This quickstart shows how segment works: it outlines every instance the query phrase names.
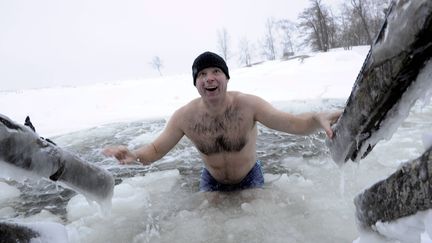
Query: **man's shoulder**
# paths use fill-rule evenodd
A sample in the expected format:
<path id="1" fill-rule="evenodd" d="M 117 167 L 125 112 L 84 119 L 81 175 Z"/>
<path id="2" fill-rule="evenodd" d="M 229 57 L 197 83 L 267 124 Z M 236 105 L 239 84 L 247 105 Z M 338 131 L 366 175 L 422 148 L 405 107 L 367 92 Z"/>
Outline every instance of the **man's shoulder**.
<path id="1" fill-rule="evenodd" d="M 237 91 L 230 91 L 229 90 L 228 95 L 235 99 L 243 99 L 248 98 L 249 94 Z"/>
<path id="2" fill-rule="evenodd" d="M 192 100 L 187 103 L 182 107 L 180 108 L 188 109 L 192 109 L 198 107 L 199 103 L 200 105 L 201 98 L 196 98 Z"/>
<path id="3" fill-rule="evenodd" d="M 244 93 L 237 91 L 230 91 L 230 94 L 235 100 L 240 101 L 248 102 L 249 101 L 253 101 L 259 98 L 258 96 L 252 94 Z"/>
<path id="4" fill-rule="evenodd" d="M 176 113 L 184 114 L 187 113 L 191 112 L 197 109 L 200 99 L 201 98 L 196 98 L 187 103 L 178 109 L 177 109 Z"/>

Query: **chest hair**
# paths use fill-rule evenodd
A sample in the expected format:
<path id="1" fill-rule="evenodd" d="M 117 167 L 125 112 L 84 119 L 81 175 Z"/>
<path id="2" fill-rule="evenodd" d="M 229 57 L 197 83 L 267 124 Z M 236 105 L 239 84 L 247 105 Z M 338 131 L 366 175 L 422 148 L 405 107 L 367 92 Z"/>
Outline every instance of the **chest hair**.
<path id="1" fill-rule="evenodd" d="M 190 128 L 193 134 L 192 140 L 200 151 L 204 154 L 209 155 L 222 152 L 237 152 L 243 149 L 247 142 L 245 128 L 246 130 L 244 116 L 239 111 L 238 107 L 229 106 L 220 116 L 212 116 L 207 113 L 203 114 L 195 121 L 190 124 L 192 124 Z"/>

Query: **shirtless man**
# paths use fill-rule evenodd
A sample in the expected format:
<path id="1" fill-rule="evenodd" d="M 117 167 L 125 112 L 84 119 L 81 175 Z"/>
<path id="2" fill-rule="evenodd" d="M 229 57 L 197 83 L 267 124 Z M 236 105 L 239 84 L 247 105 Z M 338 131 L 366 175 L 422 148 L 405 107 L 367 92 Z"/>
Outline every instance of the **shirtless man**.
<path id="1" fill-rule="evenodd" d="M 227 85 L 230 77 L 228 68 L 224 60 L 219 56 L 210 52 L 205 52 L 197 57 L 194 62 L 192 68 L 194 84 L 201 97 L 193 100 L 189 103 L 175 111 L 161 134 L 151 143 L 131 152 L 126 146 L 108 147 L 102 152 L 107 156 L 114 156 L 122 165 L 137 161 L 147 165 L 162 158 L 166 154 L 176 145 L 183 136 L 188 137 L 199 151 L 205 166 L 201 176 L 200 191 L 229 191 L 242 189 L 262 187 L 264 182 L 261 166 L 256 156 L 257 121 L 269 128 L 287 133 L 303 135 L 309 134 L 320 128 L 324 129 L 329 138 L 333 137 L 331 126 L 340 116 L 341 112 L 306 113 L 295 115 L 277 110 L 269 103 L 257 96 L 236 92 L 227 92 Z"/>

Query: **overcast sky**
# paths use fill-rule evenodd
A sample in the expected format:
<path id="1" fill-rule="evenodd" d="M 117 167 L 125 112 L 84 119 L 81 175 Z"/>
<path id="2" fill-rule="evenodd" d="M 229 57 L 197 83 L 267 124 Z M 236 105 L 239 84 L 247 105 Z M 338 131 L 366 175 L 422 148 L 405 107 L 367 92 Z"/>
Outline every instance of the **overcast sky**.
<path id="1" fill-rule="evenodd" d="M 193 60 L 196 56 L 207 50 L 217 52 L 217 32 L 225 28 L 230 36 L 230 47 L 236 51 L 240 39 L 244 37 L 251 42 L 256 42 L 264 36 L 265 23 L 268 18 L 284 18 L 296 21 L 299 13 L 309 5 L 309 0 L 221 0 L 215 1 L 195 0 L 51 0 L 0 0 L 0 90 L 31 88 L 55 85 L 73 85 L 91 82 L 125 80 L 152 77 L 159 75 L 149 64 L 154 56 L 160 56 L 164 66 L 161 72 L 165 75 L 190 73 Z M 323 3 L 336 5 L 340 0 L 323 0 Z M 231 66 L 237 65 L 237 58 L 228 61 Z"/>

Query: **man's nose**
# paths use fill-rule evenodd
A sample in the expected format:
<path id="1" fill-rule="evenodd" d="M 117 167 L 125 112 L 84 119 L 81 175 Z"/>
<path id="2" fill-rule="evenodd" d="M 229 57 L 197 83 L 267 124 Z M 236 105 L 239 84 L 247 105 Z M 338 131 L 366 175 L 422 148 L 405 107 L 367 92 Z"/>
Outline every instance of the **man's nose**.
<path id="1" fill-rule="evenodd" d="M 210 73 L 210 75 L 209 73 L 206 77 L 206 82 L 211 82 L 215 81 L 215 75 Z"/>

